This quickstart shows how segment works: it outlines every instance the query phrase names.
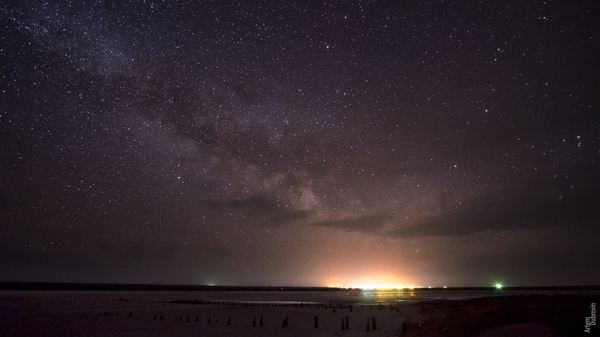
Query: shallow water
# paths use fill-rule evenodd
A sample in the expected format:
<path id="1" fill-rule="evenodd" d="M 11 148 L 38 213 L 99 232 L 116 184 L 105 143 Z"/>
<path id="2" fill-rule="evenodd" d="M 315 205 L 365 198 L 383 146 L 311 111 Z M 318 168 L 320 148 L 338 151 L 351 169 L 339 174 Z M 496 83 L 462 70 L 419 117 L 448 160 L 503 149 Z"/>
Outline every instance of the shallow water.
<path id="1" fill-rule="evenodd" d="M 0 296 L 3 300 L 26 301 L 32 301 L 44 299 L 58 299 L 70 302 L 75 301 L 92 302 L 96 301 L 169 302 L 173 300 L 223 302 L 286 304 L 303 303 L 307 304 L 330 303 L 367 305 L 372 304 L 386 304 L 404 302 L 413 302 L 437 299 L 466 299 L 493 296 L 526 295 L 600 295 L 600 290 L 554 290 L 550 289 L 536 290 L 508 289 L 437 289 L 362 290 L 302 291 L 62 291 L 0 291 Z"/>

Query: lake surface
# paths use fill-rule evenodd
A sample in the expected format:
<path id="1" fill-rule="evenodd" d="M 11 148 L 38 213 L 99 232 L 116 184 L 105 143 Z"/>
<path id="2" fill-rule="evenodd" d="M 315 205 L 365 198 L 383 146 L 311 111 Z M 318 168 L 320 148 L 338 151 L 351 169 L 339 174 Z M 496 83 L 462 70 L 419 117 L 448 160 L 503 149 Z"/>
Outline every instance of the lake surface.
<path id="1" fill-rule="evenodd" d="M 85 302 L 100 301 L 106 301 L 169 302 L 174 300 L 222 302 L 244 302 L 272 304 L 308 303 L 330 303 L 366 305 L 379 304 L 393 304 L 401 302 L 413 302 L 440 299 L 466 299 L 492 296 L 531 295 L 587 295 L 600 296 L 600 289 L 551 289 L 547 288 L 538 290 L 532 289 L 446 289 L 437 288 L 433 289 L 363 290 L 303 291 L 162 291 L 95 291 L 45 290 L 8 290 L 0 291 L 0 297 L 5 301 L 32 301 L 42 299 L 58 299 L 66 301 L 81 301 Z"/>

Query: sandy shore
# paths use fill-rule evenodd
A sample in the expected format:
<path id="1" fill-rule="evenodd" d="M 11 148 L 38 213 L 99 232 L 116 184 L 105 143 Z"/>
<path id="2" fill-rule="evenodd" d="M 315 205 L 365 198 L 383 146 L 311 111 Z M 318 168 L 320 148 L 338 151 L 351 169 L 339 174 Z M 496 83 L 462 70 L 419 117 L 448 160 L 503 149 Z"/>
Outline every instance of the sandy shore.
<path id="1" fill-rule="evenodd" d="M 287 304 L 202 301 L 194 299 L 183 299 L 177 302 L 127 298 L 78 299 L 54 297 L 50 298 L 2 298 L 0 302 L 0 331 L 7 336 L 340 336 L 475 336 L 483 337 L 500 336 L 590 336 L 584 332 L 585 318 L 590 316 L 590 303 L 597 303 L 598 297 L 580 296 L 505 296 L 463 300 L 440 300 L 416 303 L 400 303 L 392 305 L 367 305 L 326 303 L 310 304 Z M 599 331 L 592 325 L 592 336 Z"/>

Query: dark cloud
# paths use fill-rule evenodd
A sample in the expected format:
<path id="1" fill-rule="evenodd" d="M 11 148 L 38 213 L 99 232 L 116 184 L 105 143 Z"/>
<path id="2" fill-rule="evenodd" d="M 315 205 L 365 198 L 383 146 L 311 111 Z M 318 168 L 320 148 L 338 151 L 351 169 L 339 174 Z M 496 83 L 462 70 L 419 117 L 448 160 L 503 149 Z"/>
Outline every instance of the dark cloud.
<path id="1" fill-rule="evenodd" d="M 160 260 L 189 259 L 193 257 L 208 262 L 212 261 L 232 258 L 234 254 L 232 250 L 224 246 L 213 244 L 198 244 L 194 246 L 182 246 L 173 244 L 165 247 L 158 248 L 152 255 L 153 258 Z"/>
<path id="2" fill-rule="evenodd" d="M 278 204 L 261 197 L 254 196 L 246 199 L 238 200 L 234 200 L 226 203 L 226 207 L 235 210 L 239 211 L 247 215 L 255 215 L 273 212 L 274 211 L 280 208 Z"/>
<path id="3" fill-rule="evenodd" d="M 204 254 L 206 259 L 211 260 L 216 260 L 229 259 L 234 257 L 234 254 L 232 250 L 226 247 L 222 246 L 212 245 L 210 245 L 202 249 L 202 253 Z"/>
<path id="4" fill-rule="evenodd" d="M 309 215 L 309 211 L 294 209 L 260 196 L 253 196 L 248 198 L 223 202 L 205 202 L 205 204 L 212 208 L 221 212 L 234 212 L 243 215 L 243 223 L 251 225 L 269 227 L 275 225 L 283 225 L 301 219 L 305 218 Z"/>
<path id="5" fill-rule="evenodd" d="M 383 215 L 369 215 L 356 218 L 344 219 L 340 220 L 319 222 L 311 223 L 312 226 L 326 227 L 343 230 L 347 232 L 379 233 L 380 233 L 386 221 L 390 219 L 390 218 Z"/>
<path id="6" fill-rule="evenodd" d="M 387 236 L 409 238 L 414 237 L 437 236 L 467 235 L 488 230 L 513 230 L 535 228 L 583 226 L 596 225 L 600 220 L 600 195 L 597 190 L 592 189 L 584 192 L 553 196 L 543 195 L 532 195 L 527 198 L 517 197 L 493 203 L 478 204 L 463 210 L 430 218 L 426 218 L 413 225 L 386 232 Z"/>
<path id="7" fill-rule="evenodd" d="M 574 247 L 568 251 L 553 249 L 531 249 L 526 253 L 509 251 L 468 255 L 439 261 L 433 265 L 436 270 L 431 270 L 432 275 L 438 273 L 441 277 L 452 278 L 456 284 L 461 284 L 467 286 L 492 285 L 498 282 L 512 286 L 519 286 L 532 283 L 541 286 L 570 286 L 574 283 L 585 285 L 597 285 L 592 280 L 597 280 L 600 276 L 600 270 L 591 267 L 597 263 L 596 255 L 588 253 L 593 250 L 592 245 L 592 239 L 578 237 L 581 248 Z M 597 237 L 598 232 L 588 234 Z"/>
<path id="8" fill-rule="evenodd" d="M 99 250 L 102 251 L 106 251 L 104 252 L 111 250 L 111 247 L 109 243 L 106 239 L 97 239 L 93 241 L 93 246 Z"/>
<path id="9" fill-rule="evenodd" d="M 146 256 L 146 252 L 143 248 L 138 246 L 133 246 L 135 247 L 128 248 L 123 250 L 122 255 L 127 258 L 134 260 L 139 261 L 143 260 Z"/>
<path id="10" fill-rule="evenodd" d="M 38 270 L 55 270 L 65 272 L 90 272 L 102 268 L 103 264 L 95 258 L 86 255 L 78 254 L 73 254 L 72 251 L 63 247 L 54 247 L 50 245 L 41 249 L 35 250 L 24 248 L 6 247 L 0 249 L 0 268 L 7 272 L 21 269 L 33 271 Z"/>
<path id="11" fill-rule="evenodd" d="M 186 250 L 186 248 L 181 246 L 173 245 L 165 247 L 161 247 L 158 251 L 153 254 L 153 257 L 160 260 L 167 260 L 172 258 L 177 255 Z"/>

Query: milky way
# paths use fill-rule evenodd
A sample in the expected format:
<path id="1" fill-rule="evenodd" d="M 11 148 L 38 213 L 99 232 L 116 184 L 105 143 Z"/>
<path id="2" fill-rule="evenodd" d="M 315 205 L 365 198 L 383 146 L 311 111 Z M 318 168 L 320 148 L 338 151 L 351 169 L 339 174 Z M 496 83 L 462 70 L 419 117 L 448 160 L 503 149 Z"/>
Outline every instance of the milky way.
<path id="1" fill-rule="evenodd" d="M 0 19 L 1 108 L 0 113 L 0 280 L 241 285 L 341 285 L 392 282 L 396 284 L 465 286 L 516 285 L 591 285 L 600 279 L 597 263 L 600 216 L 599 158 L 600 154 L 600 37 L 597 6 L 576 3 L 493 1 L 384 3 L 377 1 L 290 2 L 262 1 L 180 3 L 143 1 L 19 2 L 2 5 Z"/>

